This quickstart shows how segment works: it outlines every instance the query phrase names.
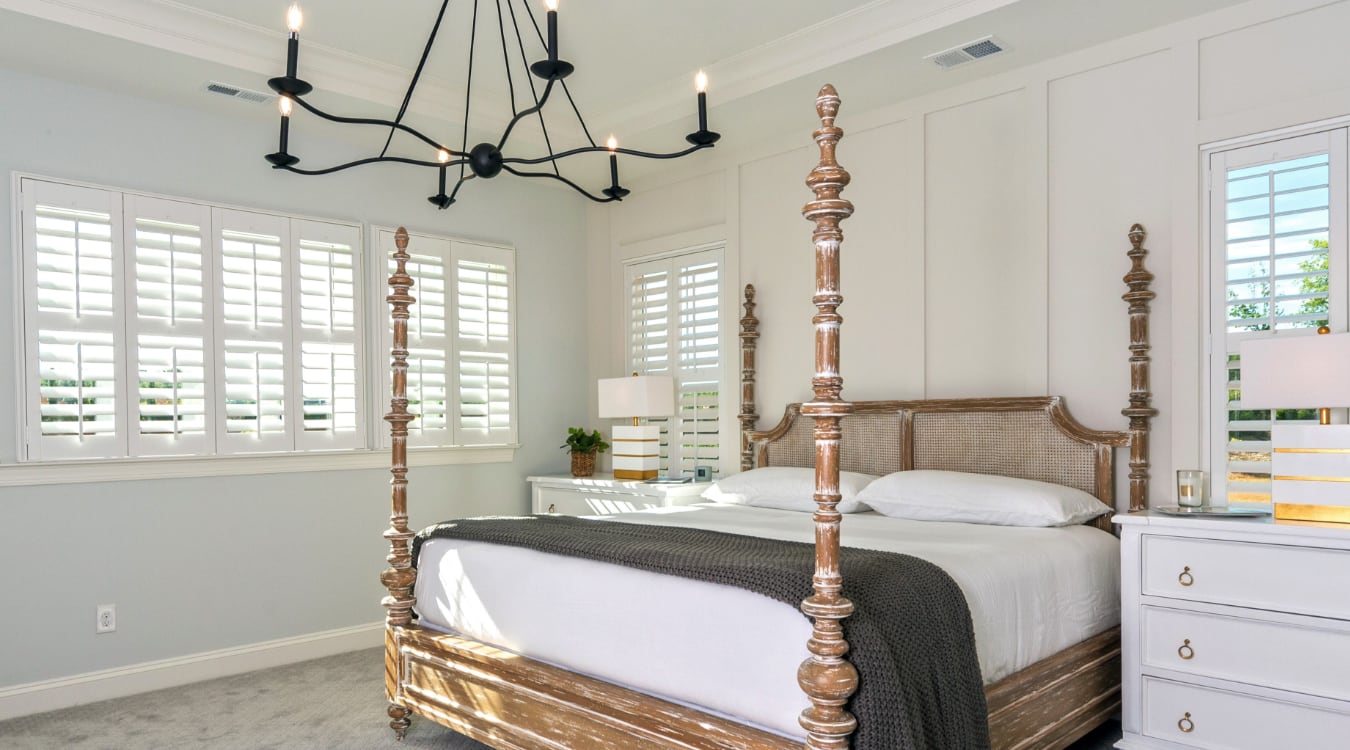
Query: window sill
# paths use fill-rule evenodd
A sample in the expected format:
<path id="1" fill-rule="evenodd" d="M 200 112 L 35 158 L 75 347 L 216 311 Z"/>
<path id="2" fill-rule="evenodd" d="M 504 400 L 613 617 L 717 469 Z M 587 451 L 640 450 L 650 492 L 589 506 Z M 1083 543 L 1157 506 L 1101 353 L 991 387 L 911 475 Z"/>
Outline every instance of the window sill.
<path id="1" fill-rule="evenodd" d="M 252 474 L 292 473 L 379 468 L 389 469 L 391 451 L 385 450 L 338 451 L 325 453 L 142 459 L 105 459 L 85 461 L 61 461 L 0 465 L 0 487 L 45 485 Z M 516 445 L 505 446 L 409 449 L 408 462 L 410 467 L 513 462 Z"/>

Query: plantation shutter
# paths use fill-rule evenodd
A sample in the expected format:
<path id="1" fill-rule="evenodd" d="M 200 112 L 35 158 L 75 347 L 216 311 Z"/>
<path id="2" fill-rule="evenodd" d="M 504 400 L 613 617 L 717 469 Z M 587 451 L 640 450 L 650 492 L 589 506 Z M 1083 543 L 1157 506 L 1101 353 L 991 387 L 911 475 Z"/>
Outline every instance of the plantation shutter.
<path id="1" fill-rule="evenodd" d="M 708 466 L 715 474 L 720 471 L 721 324 L 721 247 L 700 250 L 674 257 L 629 264 L 626 269 L 629 329 L 628 359 L 630 371 L 646 374 L 669 374 L 674 378 L 677 398 L 676 416 L 670 419 L 651 419 L 647 422 L 661 425 L 661 472 L 691 476 L 697 466 Z"/>
<path id="2" fill-rule="evenodd" d="M 114 228 L 121 226 L 121 203 L 118 195 L 105 191 L 23 179 L 19 187 L 23 195 L 22 238 L 25 256 L 25 334 L 27 349 L 27 457 L 32 460 L 126 456 L 128 405 L 118 375 L 124 370 L 123 237 Z"/>
<path id="3" fill-rule="evenodd" d="M 362 355 L 360 348 L 357 273 L 360 268 L 360 231 L 357 227 L 305 220 L 291 220 L 291 239 L 295 252 L 292 295 L 298 306 L 297 336 L 299 352 L 298 383 L 290 389 L 301 396 L 296 448 L 303 450 L 357 449 L 365 446 L 362 390 L 358 376 Z"/>
<path id="4" fill-rule="evenodd" d="M 452 243 L 453 270 L 453 310 L 456 356 L 454 376 L 455 410 L 453 429 L 454 442 L 459 445 L 509 444 L 515 442 L 514 395 L 515 388 L 513 283 L 514 271 L 514 254 L 512 250 L 457 241 Z"/>
<path id="5" fill-rule="evenodd" d="M 1241 363 L 1238 350 L 1243 339 L 1314 335 L 1318 325 L 1331 325 L 1334 330 L 1345 330 L 1346 227 L 1345 130 L 1336 130 L 1211 155 L 1211 215 L 1215 297 L 1213 361 L 1214 422 L 1213 491 L 1230 502 L 1271 502 L 1271 431 L 1274 421 L 1297 423 L 1315 420 L 1317 404 L 1289 404 L 1287 409 L 1259 410 L 1241 408 Z"/>
<path id="6" fill-rule="evenodd" d="M 288 251 L 289 221 L 277 216 L 217 208 L 212 211 L 220 297 L 217 327 L 217 381 L 222 387 L 216 401 L 223 414 L 217 425 L 218 450 L 222 453 L 290 451 L 295 445 L 293 430 L 299 416 L 292 394 L 297 384 L 288 382 L 294 354 L 289 348 L 292 319 L 288 269 L 292 260 Z"/>
<path id="7" fill-rule="evenodd" d="M 718 473 L 719 439 L 720 334 L 719 317 L 720 260 L 694 260 L 677 265 L 678 326 L 677 331 L 677 374 L 678 421 L 680 428 L 680 470 L 683 475 L 693 475 L 695 466 L 709 466 L 714 473 Z"/>
<path id="8" fill-rule="evenodd" d="M 127 385 L 135 408 L 130 435 L 130 455 L 203 455 L 213 452 L 215 437 L 208 412 L 214 401 L 208 376 L 214 366 L 214 332 L 210 323 L 213 281 L 207 254 L 210 213 L 206 206 L 128 194 L 124 199 L 128 276 L 133 304 L 127 309 L 128 349 L 135 370 Z"/>

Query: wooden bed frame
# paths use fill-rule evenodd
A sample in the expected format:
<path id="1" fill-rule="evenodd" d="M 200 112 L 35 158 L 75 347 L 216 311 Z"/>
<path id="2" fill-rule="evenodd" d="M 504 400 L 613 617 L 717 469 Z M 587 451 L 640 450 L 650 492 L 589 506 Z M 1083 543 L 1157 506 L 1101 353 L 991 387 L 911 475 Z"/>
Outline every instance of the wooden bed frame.
<path id="1" fill-rule="evenodd" d="M 833 125 L 840 99 L 828 84 L 816 100 L 822 127 L 813 134 L 822 156 L 806 181 L 817 195 L 802 211 L 814 223 L 817 272 L 814 401 L 789 407 L 783 421 L 771 430 L 755 432 L 755 346 L 758 334 L 753 287 L 747 287 L 742 330 L 742 469 L 758 465 L 816 466 L 816 591 L 801 606 L 814 623 L 809 659 L 799 669 L 799 682 L 810 704 L 801 715 L 809 749 L 846 749 L 857 721 L 844 709 L 858 682 L 840 626 L 853 607 L 840 593 L 838 479 L 841 468 L 869 467 L 876 473 L 913 468 L 945 468 L 1046 479 L 1082 487 L 1113 506 L 1113 448 L 1130 448 L 1130 509 L 1146 508 L 1150 418 L 1148 315 L 1152 275 L 1144 269 L 1143 227 L 1132 226 L 1128 285 L 1131 385 L 1127 431 L 1093 431 L 1072 420 L 1059 397 L 850 402 L 840 398 L 839 353 L 839 222 L 852 213 L 852 204 L 838 196 L 850 178 L 833 157 L 842 132 Z M 501 750 L 634 750 L 683 749 L 800 750 L 801 743 L 726 719 L 564 670 L 474 640 L 420 628 L 414 620 L 412 534 L 407 525 L 407 423 L 407 327 L 411 297 L 406 231 L 396 235 L 395 270 L 389 280 L 393 322 L 391 432 L 393 441 L 389 568 L 380 577 L 386 588 L 386 685 L 392 729 L 402 739 L 414 713 Z M 1119 710 L 1119 631 L 1116 626 L 986 687 L 992 747 L 998 750 L 1060 750 Z M 1012 443 L 996 438 L 1028 427 L 1056 444 L 1046 455 L 1027 460 L 1024 438 Z M 803 415 L 814 420 L 809 447 Z"/>

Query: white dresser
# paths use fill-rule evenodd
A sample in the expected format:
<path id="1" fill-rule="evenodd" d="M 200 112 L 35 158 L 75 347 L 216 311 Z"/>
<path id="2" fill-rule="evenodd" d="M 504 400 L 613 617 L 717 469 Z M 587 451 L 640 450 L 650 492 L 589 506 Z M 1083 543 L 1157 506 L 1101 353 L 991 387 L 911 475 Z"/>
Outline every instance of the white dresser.
<path id="1" fill-rule="evenodd" d="M 1306 524 L 1259 519 L 1176 518 L 1146 511 L 1114 518 L 1122 527 L 1122 670 L 1124 738 L 1115 746 L 1124 749 L 1295 750 L 1344 750 L 1350 747 L 1350 525 Z"/>
<path id="2" fill-rule="evenodd" d="M 616 480 L 611 477 L 576 478 L 568 476 L 535 476 L 527 478 L 532 488 L 532 513 L 554 513 L 566 515 L 591 515 L 626 512 L 702 502 L 701 493 L 710 486 L 711 482 L 695 482 L 676 484 L 657 484 L 627 480 Z"/>

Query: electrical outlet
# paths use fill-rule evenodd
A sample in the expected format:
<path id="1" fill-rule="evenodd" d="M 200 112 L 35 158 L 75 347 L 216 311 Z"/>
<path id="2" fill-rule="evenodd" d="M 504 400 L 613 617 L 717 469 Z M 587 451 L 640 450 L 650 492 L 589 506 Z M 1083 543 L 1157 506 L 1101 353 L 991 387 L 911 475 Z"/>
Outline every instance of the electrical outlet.
<path id="1" fill-rule="evenodd" d="M 96 633 L 107 633 L 116 631 L 116 609 L 114 604 L 103 604 L 96 607 Z"/>

